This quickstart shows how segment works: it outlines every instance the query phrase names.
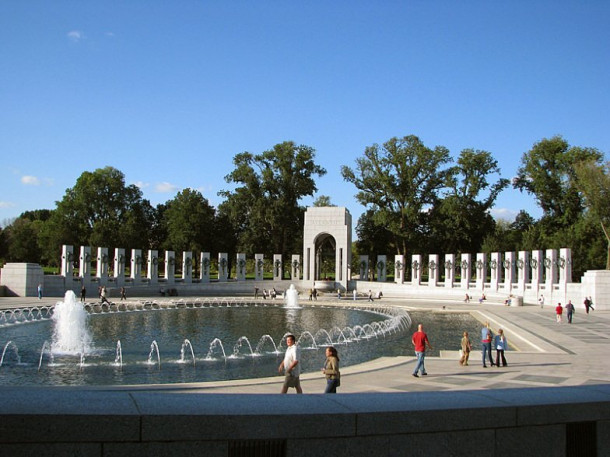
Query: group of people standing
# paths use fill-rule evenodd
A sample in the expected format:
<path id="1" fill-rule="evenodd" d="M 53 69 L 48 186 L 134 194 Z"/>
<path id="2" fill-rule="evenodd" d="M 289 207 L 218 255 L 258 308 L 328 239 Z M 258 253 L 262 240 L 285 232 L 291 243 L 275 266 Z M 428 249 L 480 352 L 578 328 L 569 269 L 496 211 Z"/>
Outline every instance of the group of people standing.
<path id="1" fill-rule="evenodd" d="M 487 365 L 486 361 L 489 360 L 490 365 L 493 366 L 500 367 L 500 363 L 504 367 L 508 366 L 505 356 L 505 352 L 508 348 L 507 340 L 504 334 L 503 329 L 499 329 L 497 334 L 495 336 L 488 322 L 485 322 L 485 326 L 481 329 L 482 361 L 482 365 L 485 369 Z M 464 347 L 466 338 L 466 345 L 470 347 L 470 343 L 468 339 L 468 333 L 464 331 L 464 335 L 462 339 L 462 351 L 466 354 Z M 460 359 L 460 365 L 468 365 L 468 357 L 465 356 L 465 360 Z M 492 351 L 495 347 L 496 353 L 495 364 L 493 358 Z"/>

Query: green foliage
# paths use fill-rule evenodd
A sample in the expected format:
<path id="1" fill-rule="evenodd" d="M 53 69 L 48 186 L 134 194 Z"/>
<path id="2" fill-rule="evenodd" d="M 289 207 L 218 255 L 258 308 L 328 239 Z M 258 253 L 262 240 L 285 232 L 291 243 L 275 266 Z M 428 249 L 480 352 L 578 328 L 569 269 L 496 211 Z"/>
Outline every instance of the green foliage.
<path id="1" fill-rule="evenodd" d="M 140 189 L 133 185 L 125 186 L 124 174 L 110 166 L 90 172 L 85 172 L 78 178 L 75 186 L 67 190 L 62 200 L 57 203 L 57 207 L 48 221 L 45 241 L 52 246 L 59 246 L 63 244 L 99 246 L 148 246 L 152 209 L 147 201 L 143 200 Z"/>
<path id="2" fill-rule="evenodd" d="M 236 155 L 234 159 L 235 170 L 225 177 L 226 182 L 238 185 L 233 192 L 223 191 L 218 194 L 227 198 L 219 207 L 219 211 L 230 223 L 237 241 L 237 249 L 251 255 L 258 250 L 265 248 L 265 254 L 280 253 L 287 255 L 301 251 L 304 208 L 299 205 L 299 201 L 305 196 L 313 196 L 317 189 L 315 183 L 314 177 L 324 175 L 327 171 L 314 163 L 315 153 L 313 149 L 304 145 L 298 146 L 291 142 L 276 144 L 272 149 L 257 155 L 246 152 Z"/>
<path id="3" fill-rule="evenodd" d="M 369 209 L 362 214 L 358 220 L 356 228 L 356 232 L 358 236 L 356 243 L 358 253 L 364 255 L 369 255 L 370 258 L 375 255 L 386 252 L 396 252 L 393 243 L 393 234 L 383 226 L 375 224 L 375 210 Z"/>
<path id="4" fill-rule="evenodd" d="M 595 149 L 571 146 L 560 136 L 541 140 L 523 155 L 513 186 L 534 196 L 544 214 L 538 221 L 522 210 L 514 221 L 494 221 L 489 213 L 508 181 L 502 178 L 496 161 L 488 151 L 464 149 L 454 164 L 447 149 L 441 146 L 429 149 L 414 135 L 367 147 L 353 170 L 345 166 L 340 170 L 345 181 L 353 183 L 357 190 L 356 199 L 367 208 L 357 222 L 358 239 L 354 244 L 352 271 L 359 271 L 359 255 L 426 253 L 497 252 L 572 247 L 573 275 L 575 279 L 588 269 L 610 268 L 610 165 L 602 162 L 603 154 Z M 219 193 L 225 200 L 216 211 L 199 192 L 187 189 L 168 202 L 153 208 L 135 185 L 126 186 L 123 173 L 111 167 L 83 173 L 53 210 L 27 211 L 0 230 L 0 261 L 36 262 L 51 266 L 58 264 L 62 244 L 116 247 L 135 246 L 143 248 L 198 252 L 205 250 L 229 253 L 229 269 L 237 251 L 251 256 L 262 251 L 267 259 L 279 252 L 286 257 L 301 251 L 304 208 L 299 205 L 300 199 L 316 194 L 315 177 L 324 175 L 327 171 L 315 164 L 313 148 L 284 142 L 261 154 L 241 153 L 234 157 L 235 169 L 224 179 L 236 189 Z M 334 259 L 329 246 L 320 266 L 328 276 L 334 273 Z M 329 196 L 321 195 L 315 201 L 314 206 L 333 206 Z M 272 266 L 267 266 L 266 277 L 271 274 Z"/>
<path id="5" fill-rule="evenodd" d="M 165 249 L 178 251 L 192 251 L 199 252 L 210 249 L 214 241 L 212 237 L 214 224 L 215 212 L 214 208 L 210 206 L 208 200 L 203 197 L 200 192 L 190 189 L 186 189 L 176 195 L 174 199 L 167 202 L 163 217 L 163 224 L 167 231 L 167 237 L 163 245 Z"/>
<path id="6" fill-rule="evenodd" d="M 451 168 L 451 173 L 447 182 L 448 191 L 445 197 L 434 206 L 431 212 L 432 242 L 428 252 L 476 252 L 480 251 L 483 239 L 494 230 L 495 222 L 489 213 L 501 191 L 508 186 L 509 180 L 499 177 L 493 184 L 489 182 L 490 175 L 501 173 L 497 163 L 489 152 L 470 149 L 464 149 L 457 160 L 457 165 Z"/>
<path id="7" fill-rule="evenodd" d="M 41 251 L 38 244 L 38 236 L 43 222 L 38 220 L 33 221 L 27 218 L 19 217 L 13 222 L 8 231 L 8 260 L 12 262 L 22 262 L 41 263 Z"/>
<path id="8" fill-rule="evenodd" d="M 392 138 L 381 146 L 375 144 L 365 149 L 363 157 L 356 159 L 356 170 L 343 166 L 341 170 L 344 180 L 353 184 L 358 190 L 356 198 L 361 204 L 376 211 L 373 217 L 375 225 L 386 227 L 393 236 L 396 249 L 399 254 L 415 249 L 422 244 L 425 233 L 422 229 L 428 227 L 428 216 L 425 210 L 428 206 L 433 206 L 439 198 L 439 193 L 446 183 L 451 171 L 444 166 L 451 161 L 448 150 L 440 145 L 432 149 L 425 146 L 418 137 L 412 135 L 399 138 Z"/>
<path id="9" fill-rule="evenodd" d="M 336 206 L 331 203 L 331 198 L 328 196 L 324 195 L 320 195 L 313 203 L 314 208 L 315 207 L 331 207 Z"/>
<path id="10" fill-rule="evenodd" d="M 593 221 L 598 224 L 605 238 L 607 246 L 606 265 L 606 269 L 610 269 L 610 162 L 606 162 L 604 165 L 591 161 L 585 161 L 575 165 L 575 170 L 577 178 L 577 185 L 584 197 L 586 206 Z"/>
<path id="11" fill-rule="evenodd" d="M 567 141 L 558 136 L 548 139 L 544 139 L 534 145 L 531 150 L 523 155 L 516 179 L 513 184 L 515 188 L 533 195 L 543 211 L 542 224 L 548 226 L 546 229 L 552 231 L 571 225 L 582 213 L 584 208 L 582 195 L 577 185 L 575 170 L 575 165 L 584 161 L 592 161 L 596 163 L 602 159 L 603 155 L 595 149 L 590 148 L 570 147 Z"/>

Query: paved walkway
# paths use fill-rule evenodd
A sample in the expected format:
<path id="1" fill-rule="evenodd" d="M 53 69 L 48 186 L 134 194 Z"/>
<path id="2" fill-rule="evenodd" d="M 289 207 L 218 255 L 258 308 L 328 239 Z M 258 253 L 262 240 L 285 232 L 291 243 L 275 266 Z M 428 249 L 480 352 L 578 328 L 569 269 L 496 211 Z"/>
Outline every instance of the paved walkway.
<path id="1" fill-rule="evenodd" d="M 541 310 L 538 306 L 506 307 L 501 305 L 472 303 L 466 304 L 449 301 L 425 301 L 384 298 L 382 304 L 434 310 L 445 309 L 471 312 L 479 321 L 489 320 L 494 331 L 503 327 L 508 340 L 520 350 L 507 352 L 508 367 L 482 367 L 480 351 L 472 352 L 468 367 L 459 366 L 456 351 L 443 351 L 439 357 L 426 357 L 427 377 L 411 377 L 415 361 L 414 357 L 381 358 L 361 365 L 343 368 L 340 393 L 470 390 L 525 387 L 568 386 L 591 384 L 610 383 L 610 370 L 606 351 L 610 349 L 610 311 L 594 311 L 587 315 L 583 309 L 577 309 L 572 324 L 556 324 L 554 309 L 550 305 Z M 276 393 L 281 389 L 282 376 L 270 378 L 221 382 L 157 386 L 99 387 L 103 390 L 192 391 L 213 393 Z M 302 376 L 302 385 L 305 393 L 322 393 L 326 382 L 319 373 L 307 373 Z M 39 305 L 41 301 L 34 298 L 14 298 L 0 297 L 0 309 Z M 57 303 L 58 298 L 43 298 L 42 303 L 50 305 Z M 336 300 L 330 298 L 327 304 Z M 474 339 L 479 335 L 470 335 Z"/>

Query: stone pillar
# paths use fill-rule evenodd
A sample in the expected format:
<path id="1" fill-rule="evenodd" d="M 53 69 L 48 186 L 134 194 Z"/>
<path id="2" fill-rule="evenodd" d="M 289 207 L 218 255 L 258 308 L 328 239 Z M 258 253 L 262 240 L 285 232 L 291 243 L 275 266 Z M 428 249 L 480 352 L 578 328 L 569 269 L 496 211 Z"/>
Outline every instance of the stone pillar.
<path id="1" fill-rule="evenodd" d="M 295 281 L 299 281 L 300 280 L 301 272 L 301 266 L 300 255 L 296 254 L 292 254 L 291 269 L 291 280 Z"/>
<path id="2" fill-rule="evenodd" d="M 134 285 L 140 283 L 141 281 L 142 266 L 143 262 L 142 255 L 142 249 L 131 249 L 131 272 L 130 277 L 132 278 Z"/>
<path id="3" fill-rule="evenodd" d="M 469 289 L 470 280 L 472 273 L 471 254 L 467 253 L 461 253 L 461 262 L 460 266 L 461 268 L 461 272 L 460 287 L 463 289 Z"/>
<path id="4" fill-rule="evenodd" d="M 64 276 L 66 278 L 71 278 L 73 274 L 73 260 L 74 262 L 73 246 L 69 245 L 62 245 L 61 268 L 61 276 Z"/>
<path id="5" fill-rule="evenodd" d="M 182 262 L 182 282 L 185 284 L 192 284 L 192 251 L 183 251 Z"/>
<path id="6" fill-rule="evenodd" d="M 98 247 L 97 256 L 96 273 L 96 277 L 99 278 L 100 282 L 102 285 L 106 283 L 108 278 L 109 268 L 108 248 Z"/>
<path id="7" fill-rule="evenodd" d="M 565 286 L 567 284 L 572 282 L 572 272 L 571 249 L 569 248 L 560 248 L 560 255 L 558 260 L 559 272 L 559 283 Z"/>
<path id="8" fill-rule="evenodd" d="M 544 260 L 545 274 L 545 278 L 546 288 L 549 294 L 551 294 L 553 289 L 553 285 L 557 283 L 557 251 L 553 249 L 546 250 L 546 256 Z"/>
<path id="9" fill-rule="evenodd" d="M 274 281 L 278 281 L 283 279 L 283 270 L 282 255 L 280 254 L 274 254 L 273 257 L 273 279 Z"/>
<path id="10" fill-rule="evenodd" d="M 211 263 L 210 258 L 210 252 L 202 252 L 200 255 L 200 279 L 201 283 L 210 283 L 210 267 Z"/>
<path id="11" fill-rule="evenodd" d="M 377 282 L 386 282 L 387 278 L 387 259 L 386 255 L 378 255 L 377 258 L 376 268 L 377 274 Z"/>
<path id="12" fill-rule="evenodd" d="M 421 276 L 423 266 L 422 263 L 422 256 L 418 254 L 419 255 L 411 255 L 411 263 L 412 273 L 411 284 L 414 286 L 420 286 L 422 281 Z"/>
<path id="13" fill-rule="evenodd" d="M 79 269 L 79 276 L 86 282 L 90 281 L 91 267 L 91 248 L 88 246 L 80 246 Z"/>
<path id="14" fill-rule="evenodd" d="M 359 268 L 360 280 L 367 281 L 369 280 L 369 256 L 367 255 L 360 255 L 359 257 L 360 261 Z"/>
<path id="15" fill-rule="evenodd" d="M 455 274 L 455 254 L 446 254 L 445 257 L 444 267 L 445 269 L 445 288 L 452 288 L 453 286 Z"/>
<path id="16" fill-rule="evenodd" d="M 260 253 L 256 254 L 255 255 L 255 277 L 256 281 L 263 281 L 264 277 L 264 254 Z"/>
<path id="17" fill-rule="evenodd" d="M 149 281 L 149 284 L 158 284 L 158 250 L 148 250 L 147 269 L 147 277 Z"/>
<path id="18" fill-rule="evenodd" d="M 125 261 L 126 263 L 125 254 L 125 248 L 115 248 L 114 257 L 114 272 L 115 284 L 118 286 L 124 284 L 125 278 Z"/>
<path id="19" fill-rule="evenodd" d="M 505 293 L 510 295 L 512 292 L 512 285 L 515 279 L 515 252 L 505 252 L 505 257 L 503 262 L 504 278 L 504 289 Z"/>
<path id="20" fill-rule="evenodd" d="M 439 268 L 439 256 L 436 254 L 429 254 L 428 271 L 428 287 L 438 287 L 438 278 L 440 269 Z"/>
<path id="21" fill-rule="evenodd" d="M 485 292 L 485 285 L 487 273 L 487 257 L 485 253 L 477 253 L 477 258 L 475 266 L 476 274 L 476 288 L 478 291 Z"/>
<path id="22" fill-rule="evenodd" d="M 491 253 L 490 268 L 491 279 L 490 282 L 490 290 L 493 292 L 498 292 L 500 284 L 502 280 L 502 274 L 503 268 L 501 260 L 501 254 L 498 252 Z"/>
<path id="23" fill-rule="evenodd" d="M 543 252 L 540 250 L 534 250 L 531 254 L 531 258 L 530 262 L 532 278 L 531 279 L 531 284 L 532 290 L 536 290 L 536 296 L 539 297 L 539 290 L 540 286 L 543 282 L 544 278 L 544 261 Z"/>
<path id="24" fill-rule="evenodd" d="M 228 279 L 228 253 L 218 253 L 218 282 L 226 282 Z"/>
<path id="25" fill-rule="evenodd" d="M 402 255 L 395 255 L 394 262 L 395 273 L 394 275 L 395 279 L 395 283 L 399 284 L 403 284 L 405 279 L 404 276 L 405 271 L 404 256 Z"/>
<path id="26" fill-rule="evenodd" d="M 246 254 L 244 253 L 237 253 L 236 258 L 236 280 L 239 281 L 245 281 L 246 279 Z"/>
<path id="27" fill-rule="evenodd" d="M 175 284 L 175 251 L 165 251 L 165 277 L 167 284 Z"/>
<path id="28" fill-rule="evenodd" d="M 525 291 L 526 286 L 530 281 L 530 260 L 528 251 L 518 251 L 518 258 L 516 263 L 517 269 L 517 277 L 518 289 L 521 295 L 523 295 Z"/>

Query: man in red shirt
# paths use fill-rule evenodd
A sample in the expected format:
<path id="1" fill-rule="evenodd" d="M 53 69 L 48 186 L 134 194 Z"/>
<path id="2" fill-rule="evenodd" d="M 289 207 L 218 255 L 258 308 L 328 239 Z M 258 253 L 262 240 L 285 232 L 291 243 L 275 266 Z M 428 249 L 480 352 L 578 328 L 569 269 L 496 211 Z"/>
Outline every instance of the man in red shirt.
<path id="1" fill-rule="evenodd" d="M 562 321 L 562 317 L 563 309 L 561 303 L 558 303 L 557 307 L 556 308 L 556 319 L 557 323 L 561 323 Z"/>
<path id="2" fill-rule="evenodd" d="M 413 373 L 411 374 L 415 377 L 419 377 L 417 373 L 420 371 L 423 376 L 427 375 L 424 363 L 425 359 L 425 355 L 426 345 L 430 350 L 432 347 L 425 332 L 423 330 L 423 325 L 419 323 L 418 327 L 418 331 L 413 334 L 412 339 L 412 343 L 415 348 L 415 353 L 417 357 L 417 364 Z"/>

